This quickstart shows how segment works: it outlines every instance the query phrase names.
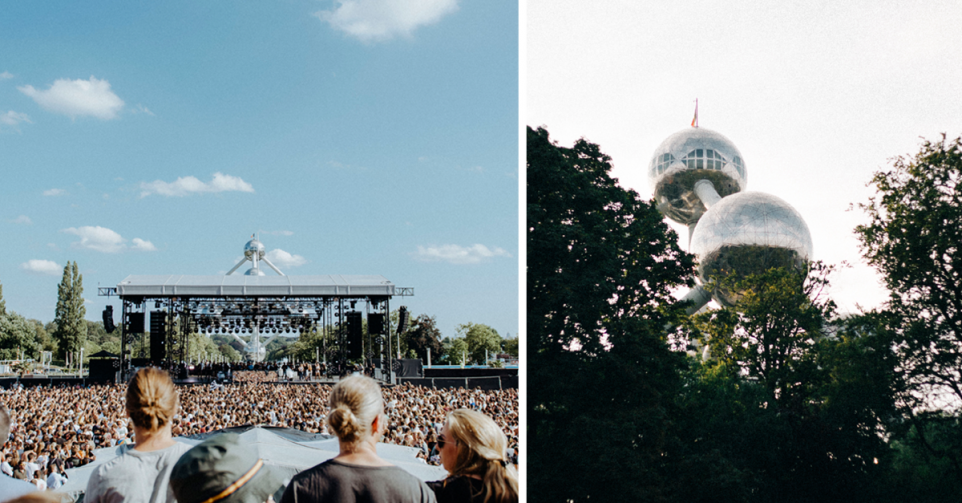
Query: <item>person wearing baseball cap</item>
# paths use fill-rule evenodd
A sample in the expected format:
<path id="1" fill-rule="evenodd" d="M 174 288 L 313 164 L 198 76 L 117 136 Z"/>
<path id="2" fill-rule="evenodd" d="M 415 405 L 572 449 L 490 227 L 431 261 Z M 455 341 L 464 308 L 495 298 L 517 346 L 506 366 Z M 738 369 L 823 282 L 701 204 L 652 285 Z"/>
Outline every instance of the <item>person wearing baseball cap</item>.
<path id="1" fill-rule="evenodd" d="M 253 449 L 240 443 L 240 436 L 234 433 L 222 433 L 213 436 L 184 453 L 174 466 L 169 483 L 178 503 L 259 503 L 279 501 L 286 485 L 283 475 L 273 467 L 266 465 Z"/>

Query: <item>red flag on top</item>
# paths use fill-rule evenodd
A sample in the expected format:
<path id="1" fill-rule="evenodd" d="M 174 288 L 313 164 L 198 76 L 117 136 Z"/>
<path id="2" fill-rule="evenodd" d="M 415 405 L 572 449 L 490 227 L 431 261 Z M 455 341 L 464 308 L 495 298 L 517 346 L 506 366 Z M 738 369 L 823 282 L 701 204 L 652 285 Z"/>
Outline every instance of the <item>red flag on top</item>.
<path id="1" fill-rule="evenodd" d="M 698 101 L 696 97 L 695 103 L 696 103 L 694 115 L 691 125 L 693 127 L 698 127 Z"/>

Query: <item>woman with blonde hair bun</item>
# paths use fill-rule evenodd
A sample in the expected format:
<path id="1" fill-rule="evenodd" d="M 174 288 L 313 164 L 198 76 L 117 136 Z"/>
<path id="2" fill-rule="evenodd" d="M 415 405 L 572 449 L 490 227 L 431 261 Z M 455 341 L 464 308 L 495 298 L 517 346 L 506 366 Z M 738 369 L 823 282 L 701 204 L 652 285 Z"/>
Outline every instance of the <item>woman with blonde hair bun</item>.
<path id="1" fill-rule="evenodd" d="M 380 385 L 369 377 L 354 375 L 339 382 L 332 390 L 329 401 L 330 411 L 327 417 L 328 427 L 339 439 L 339 455 L 296 475 L 287 486 L 280 503 L 294 503 L 310 501 L 335 501 L 341 503 L 436 503 L 434 492 L 423 482 L 377 455 L 376 446 L 388 427 Z"/>
<path id="2" fill-rule="evenodd" d="M 190 445 L 174 441 L 171 432 L 173 418 L 176 413 L 179 400 L 174 386 L 167 372 L 154 368 L 145 368 L 138 371 L 129 381 L 126 393 L 126 411 L 132 422 L 135 435 L 135 444 L 127 444 L 119 447 L 119 456 L 101 465 L 90 477 L 85 494 L 84 502 L 176 502 L 175 498 L 168 484 L 172 468 L 182 454 L 190 449 Z"/>
<path id="3" fill-rule="evenodd" d="M 495 422 L 484 414 L 468 409 L 458 409 L 449 413 L 437 442 L 442 464 L 450 475 L 443 480 L 429 483 L 436 494 L 439 503 L 469 502 L 474 503 L 513 503 L 519 500 L 519 487 L 517 470 L 507 459 L 507 438 Z"/>

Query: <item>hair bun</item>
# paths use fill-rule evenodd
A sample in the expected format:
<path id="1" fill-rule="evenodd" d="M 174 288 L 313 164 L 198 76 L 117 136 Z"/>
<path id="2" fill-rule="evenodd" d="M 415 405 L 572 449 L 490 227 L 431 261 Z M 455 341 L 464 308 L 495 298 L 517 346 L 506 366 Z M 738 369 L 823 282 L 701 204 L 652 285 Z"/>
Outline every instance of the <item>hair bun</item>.
<path id="1" fill-rule="evenodd" d="M 354 440 L 357 434 L 360 430 L 360 426 L 356 417 L 352 410 L 346 405 L 339 405 L 333 410 L 329 416 L 329 423 L 332 428 L 339 439 L 350 442 Z"/>

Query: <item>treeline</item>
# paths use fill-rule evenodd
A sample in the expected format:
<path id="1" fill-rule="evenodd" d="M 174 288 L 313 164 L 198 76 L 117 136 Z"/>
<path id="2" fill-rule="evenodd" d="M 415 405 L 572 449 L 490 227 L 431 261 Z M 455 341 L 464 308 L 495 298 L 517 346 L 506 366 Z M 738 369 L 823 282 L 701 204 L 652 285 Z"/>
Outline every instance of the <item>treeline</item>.
<path id="1" fill-rule="evenodd" d="M 881 273 L 891 297 L 882 308 L 841 317 L 826 293 L 834 267 L 815 262 L 801 271 L 776 269 L 742 278 L 719 278 L 721 285 L 744 293 L 735 306 L 689 317 L 670 291 L 693 286 L 694 258 L 677 247 L 677 239 L 654 206 L 610 178 L 611 159 L 584 139 L 567 149 L 553 143 L 545 129 L 528 129 L 528 254 L 528 497 L 530 501 L 800 502 L 807 501 L 958 501 L 962 490 L 962 255 L 962 148 L 959 140 L 925 143 L 917 156 L 897 159 L 870 181 L 878 195 L 860 205 L 870 222 L 856 229 L 864 258 Z"/>
<path id="2" fill-rule="evenodd" d="M 502 337 L 494 328 L 484 324 L 468 323 L 457 325 L 455 337 L 443 337 L 436 325 L 436 317 L 426 314 L 419 314 L 411 317 L 407 328 L 400 336 L 400 353 L 403 358 L 419 359 L 426 365 L 430 354 L 430 363 L 438 365 L 483 364 L 486 358 L 493 360 L 503 354 L 517 357 L 519 353 L 518 339 Z M 333 335 L 320 331 L 304 333 L 296 340 L 279 338 L 267 345 L 267 359 L 276 360 L 286 357 L 313 361 L 319 351 L 323 353 L 323 347 L 333 347 Z M 372 339 L 368 334 L 367 320 L 362 320 L 363 353 L 368 354 L 368 341 Z M 399 314 L 396 310 L 391 313 L 391 326 L 397 329 Z M 398 354 L 396 334 L 392 344 L 393 357 Z"/>

